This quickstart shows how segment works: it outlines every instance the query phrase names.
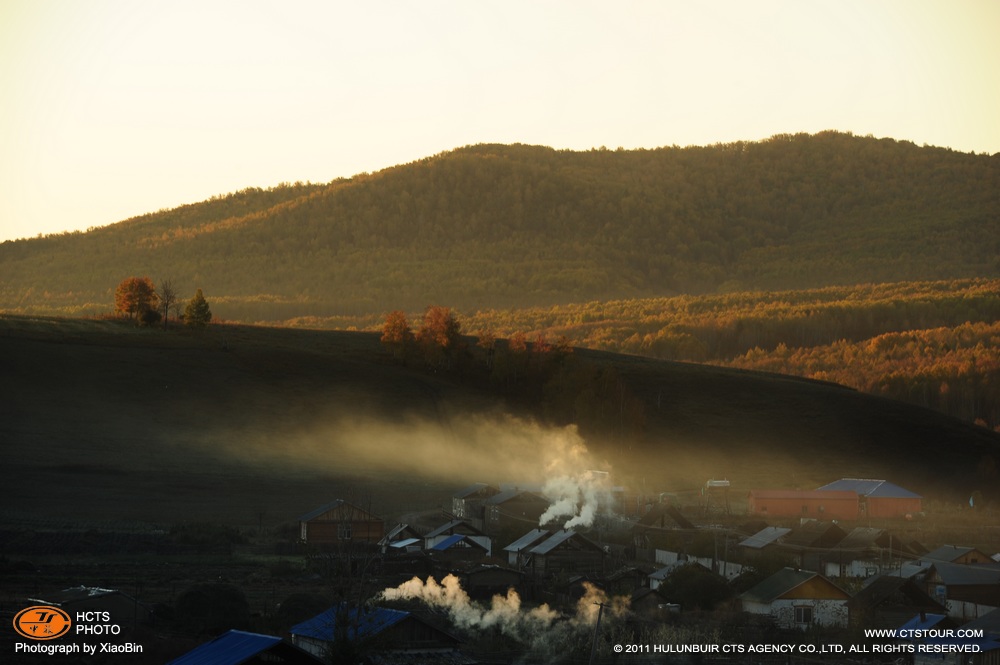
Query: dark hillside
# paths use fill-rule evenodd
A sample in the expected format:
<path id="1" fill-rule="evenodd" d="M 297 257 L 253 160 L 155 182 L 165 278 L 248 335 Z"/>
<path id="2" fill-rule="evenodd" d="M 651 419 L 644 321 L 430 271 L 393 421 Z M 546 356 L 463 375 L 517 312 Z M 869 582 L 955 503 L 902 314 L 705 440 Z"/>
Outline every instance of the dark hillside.
<path id="1" fill-rule="evenodd" d="M 888 477 L 932 498 L 958 500 L 974 489 L 984 490 L 983 459 L 1000 457 L 1000 436 L 932 412 L 826 384 L 779 376 L 577 350 L 572 362 L 616 373 L 635 420 L 598 436 L 580 438 L 539 404 L 517 398 L 533 389 L 523 383 L 514 393 L 487 380 L 477 358 L 470 358 L 461 371 L 435 373 L 394 363 L 373 334 L 216 326 L 203 332 L 140 330 L 111 322 L 1 317 L 0 438 L 4 463 L 2 494 L 3 519 L 17 523 L 40 520 L 211 521 L 251 524 L 262 509 L 271 523 L 283 523 L 334 496 L 355 492 L 372 498 L 378 511 L 404 511 L 433 484 L 439 493 L 477 480 L 537 482 L 546 475 L 546 448 L 567 459 L 565 443 L 587 446 L 586 463 L 613 470 L 622 480 L 651 492 L 698 487 L 711 477 L 729 477 L 740 491 L 756 486 L 812 488 L 842 476 Z"/>
<path id="2" fill-rule="evenodd" d="M 892 140 L 826 132 L 704 147 L 575 152 L 520 145 L 477 145 L 323 186 L 298 184 L 269 191 L 252 190 L 83 233 L 0 244 L 0 308 L 9 312 L 78 314 L 110 310 L 115 284 L 131 274 L 170 278 L 185 293 L 202 287 L 221 318 L 255 321 L 421 309 L 436 302 L 466 310 L 749 289 L 787 289 L 876 282 L 999 276 L 1000 157 L 968 154 Z"/>

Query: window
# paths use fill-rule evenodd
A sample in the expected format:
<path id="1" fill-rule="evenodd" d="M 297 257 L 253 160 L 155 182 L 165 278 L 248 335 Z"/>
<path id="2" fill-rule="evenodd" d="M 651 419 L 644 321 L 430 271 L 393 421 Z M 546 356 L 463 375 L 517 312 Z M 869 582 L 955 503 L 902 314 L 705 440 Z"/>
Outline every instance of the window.
<path id="1" fill-rule="evenodd" d="M 813 608 L 809 606 L 797 606 L 794 608 L 795 612 L 795 620 L 796 624 L 803 624 L 807 625 L 812 623 L 813 619 Z"/>
<path id="2" fill-rule="evenodd" d="M 338 535 L 338 539 L 343 540 L 351 540 L 352 536 L 352 527 L 351 523 L 339 523 L 337 529 Z"/>

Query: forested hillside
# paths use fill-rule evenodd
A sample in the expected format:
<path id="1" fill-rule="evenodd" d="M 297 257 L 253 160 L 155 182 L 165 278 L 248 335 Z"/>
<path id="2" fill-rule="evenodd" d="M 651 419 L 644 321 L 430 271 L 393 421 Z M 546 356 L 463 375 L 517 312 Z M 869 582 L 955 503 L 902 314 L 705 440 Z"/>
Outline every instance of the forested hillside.
<path id="1" fill-rule="evenodd" d="M 436 302 L 467 312 L 489 308 L 540 306 L 597 300 L 915 280 L 1000 276 L 1000 156 L 968 154 L 892 140 L 826 132 L 702 147 L 575 152 L 520 145 L 466 147 L 412 163 L 323 185 L 295 184 L 262 191 L 254 189 L 88 231 L 0 244 L 0 310 L 16 313 L 95 314 L 112 310 L 115 285 L 132 274 L 170 280 L 185 297 L 201 287 L 219 319 L 281 322 L 295 317 L 376 314 L 395 309 L 418 311 Z"/>

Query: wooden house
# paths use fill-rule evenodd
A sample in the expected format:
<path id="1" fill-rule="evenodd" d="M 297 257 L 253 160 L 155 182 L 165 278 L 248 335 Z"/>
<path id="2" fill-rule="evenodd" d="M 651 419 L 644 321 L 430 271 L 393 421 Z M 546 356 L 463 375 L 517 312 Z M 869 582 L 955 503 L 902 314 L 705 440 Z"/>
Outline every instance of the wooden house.
<path id="1" fill-rule="evenodd" d="M 537 493 L 516 489 L 510 489 L 494 495 L 484 500 L 483 505 L 484 529 L 491 534 L 504 529 L 522 529 L 527 525 L 538 524 L 539 518 L 549 508 L 549 501 Z"/>
<path id="2" fill-rule="evenodd" d="M 479 561 L 490 555 L 486 545 L 471 536 L 460 534 L 454 534 L 439 541 L 427 550 L 436 560 L 453 562 L 464 561 Z"/>
<path id="3" fill-rule="evenodd" d="M 858 516 L 862 518 L 893 518 L 916 514 L 922 510 L 922 496 L 885 480 L 844 478 L 819 488 L 819 491 L 852 491 L 858 496 Z"/>
<path id="4" fill-rule="evenodd" d="M 945 545 L 930 552 L 920 555 L 921 560 L 933 562 L 941 562 L 966 565 L 987 564 L 992 564 L 996 563 L 987 555 L 981 551 L 973 547 Z"/>
<path id="5" fill-rule="evenodd" d="M 464 488 L 454 493 L 452 497 L 452 514 L 458 519 L 483 520 L 483 504 L 485 500 L 499 493 L 500 489 L 492 485 L 479 482 Z"/>
<path id="6" fill-rule="evenodd" d="M 946 614 L 946 607 L 927 594 L 924 588 L 912 579 L 885 575 L 871 578 L 865 586 L 853 596 L 848 603 L 849 615 L 851 625 L 867 628 L 895 628 L 914 616 L 922 614 L 941 615 Z"/>
<path id="7" fill-rule="evenodd" d="M 859 513 L 859 501 L 857 493 L 852 491 L 816 490 L 751 490 L 747 497 L 749 514 L 762 517 L 795 517 L 825 520 L 857 520 Z"/>
<path id="8" fill-rule="evenodd" d="M 507 561 L 510 566 L 516 569 L 521 570 L 525 569 L 530 559 L 530 552 L 532 548 L 551 536 L 552 532 L 546 529 L 535 528 L 528 532 L 505 547 L 504 551 L 507 555 Z"/>
<path id="9" fill-rule="evenodd" d="M 849 615 L 847 605 L 850 598 L 849 593 L 818 573 L 788 568 L 784 568 L 756 585 L 739 596 L 743 611 L 748 613 L 769 616 L 779 628 L 806 630 L 812 624 L 833 627 L 846 627 Z"/>
<path id="10" fill-rule="evenodd" d="M 573 530 L 564 530 L 556 532 L 529 550 L 531 571 L 538 576 L 549 576 L 569 572 L 579 574 L 601 575 L 604 571 L 605 551 L 599 546 Z"/>
<path id="11" fill-rule="evenodd" d="M 468 536 L 470 540 L 477 542 L 485 549 L 488 555 L 492 555 L 492 539 L 468 520 L 454 519 L 445 523 L 426 534 L 423 539 L 425 550 L 430 550 L 443 541 L 457 535 Z"/>
<path id="12" fill-rule="evenodd" d="M 1000 566 L 992 565 L 965 565 L 940 562 L 933 562 L 922 575 L 917 576 L 918 583 L 922 577 L 926 592 L 947 607 L 949 616 L 962 620 L 969 620 L 977 618 L 1000 607 Z"/>
<path id="13" fill-rule="evenodd" d="M 521 590 L 525 575 L 522 572 L 498 565 L 480 565 L 460 574 L 461 586 L 473 599 L 488 601 L 495 595 L 505 596 L 509 589 Z"/>
<path id="14" fill-rule="evenodd" d="M 300 539 L 307 544 L 332 545 L 341 545 L 351 543 L 377 544 L 384 537 L 384 523 L 382 519 L 367 511 L 343 500 L 337 500 L 314 509 L 299 518 L 300 528 Z"/>
<path id="15" fill-rule="evenodd" d="M 400 523 L 389 530 L 383 538 L 379 541 L 379 545 L 383 553 L 389 553 L 410 552 L 419 551 L 423 545 L 423 534 L 411 525 Z"/>

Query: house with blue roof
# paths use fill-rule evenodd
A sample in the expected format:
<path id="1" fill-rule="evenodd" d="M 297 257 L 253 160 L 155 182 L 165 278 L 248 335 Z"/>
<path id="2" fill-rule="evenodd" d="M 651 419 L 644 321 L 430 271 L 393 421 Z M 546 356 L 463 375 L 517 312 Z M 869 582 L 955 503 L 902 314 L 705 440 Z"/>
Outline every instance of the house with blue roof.
<path id="1" fill-rule="evenodd" d="M 201 645 L 176 659 L 169 661 L 168 665 L 255 665 L 264 663 L 283 665 L 316 665 L 324 662 L 321 657 L 307 652 L 285 641 L 279 637 L 237 630 L 231 630 L 208 642 Z"/>
<path id="2" fill-rule="evenodd" d="M 292 642 L 296 647 L 321 658 L 345 648 L 364 655 L 365 662 L 380 663 L 404 662 L 415 665 L 438 663 L 449 665 L 473 665 L 475 661 L 467 657 L 459 650 L 460 640 L 449 633 L 432 625 L 411 612 L 383 607 L 365 606 L 359 607 L 340 604 L 291 628 Z"/>

